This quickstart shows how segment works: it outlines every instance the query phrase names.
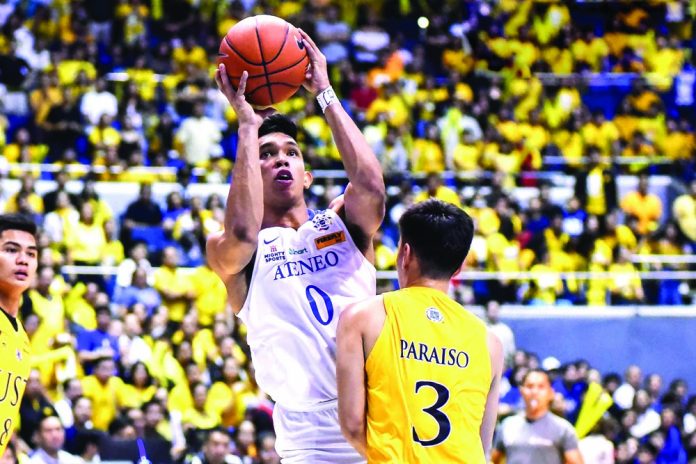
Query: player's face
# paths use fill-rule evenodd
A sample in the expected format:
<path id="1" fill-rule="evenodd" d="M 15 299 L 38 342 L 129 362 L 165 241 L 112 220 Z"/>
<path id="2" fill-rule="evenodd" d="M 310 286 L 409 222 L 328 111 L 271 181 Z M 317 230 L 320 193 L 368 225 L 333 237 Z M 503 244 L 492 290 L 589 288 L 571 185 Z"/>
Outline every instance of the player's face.
<path id="1" fill-rule="evenodd" d="M 16 230 L 5 230 L 0 236 L 0 291 L 12 290 L 21 292 L 29 288 L 34 279 L 36 273 L 38 262 L 38 251 L 35 237 L 31 234 L 27 232 Z"/>
<path id="2" fill-rule="evenodd" d="M 259 138 L 261 170 L 264 188 L 264 199 L 273 201 L 294 200 L 303 196 L 305 190 L 311 183 L 312 178 L 310 173 L 306 172 L 301 151 L 296 141 L 288 135 L 281 133 L 271 133 Z"/>

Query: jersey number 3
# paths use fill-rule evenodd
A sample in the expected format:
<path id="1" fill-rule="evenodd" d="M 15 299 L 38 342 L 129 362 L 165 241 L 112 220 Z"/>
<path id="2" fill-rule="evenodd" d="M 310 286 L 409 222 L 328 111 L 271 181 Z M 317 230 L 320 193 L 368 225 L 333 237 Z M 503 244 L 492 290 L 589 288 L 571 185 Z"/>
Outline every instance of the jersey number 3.
<path id="1" fill-rule="evenodd" d="M 328 294 L 318 287 L 313 285 L 306 286 L 306 296 L 313 314 L 319 323 L 325 326 L 330 324 L 334 315 L 334 310 L 332 302 Z M 316 293 L 323 301 L 326 311 L 326 317 L 320 313 L 319 306 L 315 298 L 314 293 Z"/>
<path id="2" fill-rule="evenodd" d="M 439 383 L 431 381 L 417 381 L 415 385 L 415 393 L 417 394 L 422 387 L 428 387 L 434 389 L 438 395 L 435 403 L 428 407 L 422 410 L 432 417 L 437 422 L 439 426 L 437 435 L 433 438 L 428 440 L 420 438 L 414 426 L 412 429 L 413 440 L 421 445 L 425 447 L 435 446 L 440 444 L 446 440 L 450 434 L 451 430 L 451 423 L 447 415 L 440 410 L 448 401 L 450 396 L 449 390 L 443 385 Z"/>

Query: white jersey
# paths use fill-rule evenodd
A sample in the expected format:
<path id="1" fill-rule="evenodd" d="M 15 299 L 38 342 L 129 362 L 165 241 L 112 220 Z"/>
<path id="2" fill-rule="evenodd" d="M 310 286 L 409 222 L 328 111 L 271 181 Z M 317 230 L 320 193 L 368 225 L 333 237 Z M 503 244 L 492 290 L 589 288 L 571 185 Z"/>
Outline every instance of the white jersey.
<path id="1" fill-rule="evenodd" d="M 284 227 L 272 227 L 261 230 L 258 236 L 258 246 L 246 301 L 238 315 L 246 324 L 248 332 L 247 340 L 251 349 L 258 385 L 286 410 L 309 411 L 321 408 L 325 402 L 333 402 L 337 397 L 336 374 L 336 334 L 339 315 L 348 304 L 373 296 L 376 292 L 376 272 L 374 267 L 357 248 L 341 218 L 332 210 L 319 211 L 297 230 Z"/>

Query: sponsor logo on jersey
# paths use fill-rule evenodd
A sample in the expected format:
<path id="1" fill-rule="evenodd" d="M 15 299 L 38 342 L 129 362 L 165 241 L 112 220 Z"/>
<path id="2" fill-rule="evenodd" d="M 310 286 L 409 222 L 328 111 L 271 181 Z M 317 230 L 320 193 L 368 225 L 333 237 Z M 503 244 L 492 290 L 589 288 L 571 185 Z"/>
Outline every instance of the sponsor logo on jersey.
<path id="1" fill-rule="evenodd" d="M 266 263 L 270 262 L 281 261 L 285 260 L 285 252 L 283 251 L 275 251 L 271 250 L 271 252 L 263 255 Z"/>
<path id="2" fill-rule="evenodd" d="M 326 214 L 327 213 L 323 211 L 315 214 L 312 220 L 315 229 L 319 231 L 325 231 L 329 229 L 332 223 L 332 219 Z"/>
<path id="3" fill-rule="evenodd" d="M 308 252 L 307 248 L 297 249 L 288 248 L 288 254 L 293 255 L 300 255 Z"/>
<path id="4" fill-rule="evenodd" d="M 273 242 L 279 238 L 279 236 L 276 236 L 276 237 L 270 240 L 263 239 L 264 243 L 265 244 L 267 245 Z"/>
<path id="5" fill-rule="evenodd" d="M 321 236 L 315 239 L 315 243 L 318 250 L 340 243 L 345 242 L 346 240 L 345 231 L 339 231 L 333 233 Z"/>
<path id="6" fill-rule="evenodd" d="M 430 307 L 425 310 L 426 317 L 430 320 L 430 321 L 439 323 L 444 321 L 444 317 L 440 311 L 440 310 L 434 307 Z"/>
<path id="7" fill-rule="evenodd" d="M 301 276 L 306 274 L 310 274 L 322 271 L 329 268 L 337 266 L 339 262 L 339 255 L 333 251 L 329 251 L 325 255 L 320 254 L 309 257 L 305 259 L 299 259 L 295 261 L 290 261 L 277 265 L 273 281 L 280 280 L 290 277 Z"/>
<path id="8" fill-rule="evenodd" d="M 405 359 L 410 359 L 422 362 L 433 363 L 444 366 L 454 366 L 463 369 L 469 366 L 469 356 L 466 352 L 458 350 L 454 348 L 430 346 L 424 343 L 418 343 L 401 339 L 401 349 L 400 358 Z"/>

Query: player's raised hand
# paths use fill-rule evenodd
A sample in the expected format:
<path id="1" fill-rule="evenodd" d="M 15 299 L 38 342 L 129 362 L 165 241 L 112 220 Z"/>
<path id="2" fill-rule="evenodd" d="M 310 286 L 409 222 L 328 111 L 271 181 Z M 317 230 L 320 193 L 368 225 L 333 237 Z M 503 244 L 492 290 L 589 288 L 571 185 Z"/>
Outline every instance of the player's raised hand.
<path id="1" fill-rule="evenodd" d="M 260 109 L 254 109 L 245 98 L 245 93 L 248 76 L 248 71 L 243 71 L 238 88 L 235 90 L 230 81 L 224 64 L 220 63 L 216 71 L 215 78 L 218 87 L 228 100 L 237 115 L 240 127 L 247 124 L 252 124 L 258 127 L 262 124 L 263 118 L 275 112 L 274 108 Z"/>
<path id="2" fill-rule="evenodd" d="M 306 79 L 303 85 L 309 92 L 315 95 L 329 87 L 330 83 L 328 75 L 327 62 L 325 57 L 318 47 L 305 31 L 298 29 L 306 49 L 310 61 L 310 65 L 306 74 Z"/>

